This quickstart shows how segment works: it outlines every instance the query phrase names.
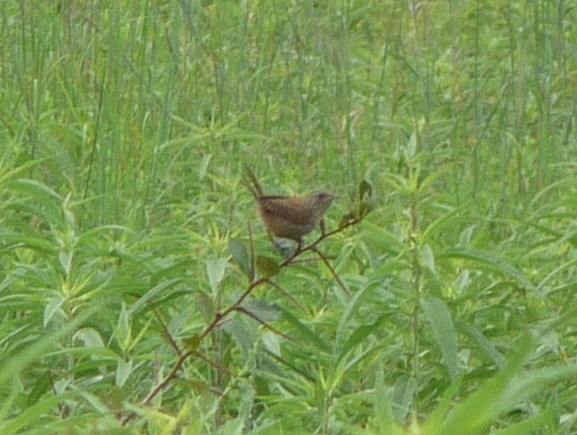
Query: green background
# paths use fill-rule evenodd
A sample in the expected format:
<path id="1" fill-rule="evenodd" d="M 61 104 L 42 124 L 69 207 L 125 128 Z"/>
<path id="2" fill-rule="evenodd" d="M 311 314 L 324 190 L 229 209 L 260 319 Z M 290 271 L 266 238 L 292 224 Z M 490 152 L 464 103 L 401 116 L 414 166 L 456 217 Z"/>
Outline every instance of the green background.
<path id="1" fill-rule="evenodd" d="M 370 0 L 314 1 L 9 1 L 0 3 L 0 432 L 329 433 L 569 433 L 575 432 L 575 349 L 576 195 L 577 11 L 572 2 L 543 0 L 431 1 Z M 310 251 L 287 264 L 271 247 L 241 174 L 244 163 L 256 172 L 267 193 L 298 195 L 322 188 L 339 196 L 327 215 L 327 229 L 335 232 L 317 245 L 354 298 L 348 299 L 329 268 Z M 346 229 L 339 226 L 353 215 L 360 220 Z"/>

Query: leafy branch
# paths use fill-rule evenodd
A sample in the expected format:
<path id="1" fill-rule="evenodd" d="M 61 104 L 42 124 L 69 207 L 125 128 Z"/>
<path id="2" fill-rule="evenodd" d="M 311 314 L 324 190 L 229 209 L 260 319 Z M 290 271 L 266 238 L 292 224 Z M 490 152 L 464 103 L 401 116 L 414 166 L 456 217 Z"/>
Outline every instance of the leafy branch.
<path id="1" fill-rule="evenodd" d="M 169 373 L 157 384 L 141 402 L 141 406 L 150 406 L 155 397 L 169 386 L 169 384 L 177 378 L 181 368 L 190 357 L 197 356 L 214 366 L 219 367 L 197 351 L 202 342 L 236 311 L 253 319 L 266 328 L 288 340 L 295 340 L 280 331 L 241 304 L 259 287 L 269 285 L 277 290 L 297 304 L 300 303 L 271 279 L 282 271 L 298 261 L 306 253 L 311 252 L 318 256 L 329 270 L 342 290 L 351 298 L 351 293 L 330 263 L 325 254 L 319 250 L 319 245 L 327 239 L 361 222 L 371 210 L 369 201 L 371 194 L 370 186 L 367 182 L 363 181 L 360 188 L 360 200 L 358 208 L 353 212 L 348 213 L 341 221 L 338 228 L 327 232 L 321 225 L 321 233 L 319 237 L 308 245 L 301 246 L 278 264 L 267 257 L 259 257 L 255 255 L 254 244 L 251 236 L 251 262 L 249 268 L 244 260 L 248 254 L 242 245 L 231 243 L 231 250 L 233 258 L 248 276 L 249 280 L 247 287 L 234 303 L 224 310 L 217 312 L 212 320 L 199 335 L 196 335 L 186 342 L 187 350 L 182 350 L 171 335 L 162 319 L 160 321 L 168 340 L 177 353 L 178 357 Z M 125 416 L 122 421 L 123 427 L 135 418 L 137 414 L 133 412 Z M 257 267 L 263 276 L 257 277 L 256 273 Z M 158 318 L 160 314 L 155 311 Z"/>

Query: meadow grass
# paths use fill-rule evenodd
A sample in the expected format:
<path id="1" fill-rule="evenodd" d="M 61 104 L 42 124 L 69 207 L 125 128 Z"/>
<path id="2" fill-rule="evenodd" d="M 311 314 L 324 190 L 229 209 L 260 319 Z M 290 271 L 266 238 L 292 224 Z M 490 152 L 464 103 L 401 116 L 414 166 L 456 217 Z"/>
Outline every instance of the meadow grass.
<path id="1" fill-rule="evenodd" d="M 303 433 L 573 433 L 575 429 L 575 343 L 576 143 L 577 59 L 575 53 L 577 10 L 570 2 L 541 0 L 414 2 L 396 0 L 59 2 L 6 1 L 0 5 L 0 374 L 0 432 Z M 328 232 L 350 223 L 318 243 L 322 258 L 312 250 L 288 262 L 273 251 L 241 179 L 243 163 L 255 170 L 267 192 L 293 195 L 321 189 L 339 194 L 327 217 Z"/>

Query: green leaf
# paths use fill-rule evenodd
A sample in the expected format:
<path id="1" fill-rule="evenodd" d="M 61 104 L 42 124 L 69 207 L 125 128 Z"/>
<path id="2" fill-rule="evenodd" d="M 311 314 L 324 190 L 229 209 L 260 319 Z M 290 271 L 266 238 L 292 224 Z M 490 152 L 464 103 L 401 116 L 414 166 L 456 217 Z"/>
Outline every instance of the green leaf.
<path id="1" fill-rule="evenodd" d="M 350 328 L 349 325 L 352 324 L 352 320 L 354 317 L 363 306 L 365 301 L 373 294 L 378 287 L 373 285 L 368 285 L 356 292 L 351 300 L 347 305 L 339 321 L 336 333 L 335 345 L 337 353 L 342 356 L 349 350 L 352 343 L 344 344 L 346 341 L 350 341 L 350 336 L 347 340 L 347 332 Z M 382 320 L 379 318 L 378 323 Z"/>
<path id="2" fill-rule="evenodd" d="M 261 333 L 261 338 L 264 348 L 269 352 L 276 356 L 280 357 L 282 356 L 281 347 L 281 340 L 278 334 L 273 332 L 269 330 L 266 330 Z"/>
<path id="3" fill-rule="evenodd" d="M 58 295 L 51 299 L 51 300 L 46 306 L 44 312 L 43 326 L 46 327 L 50 321 L 56 314 L 60 314 L 64 318 L 66 317 L 61 309 L 62 306 L 65 301 L 66 300 L 59 295 Z"/>
<path id="4" fill-rule="evenodd" d="M 225 273 L 227 262 L 226 258 L 219 258 L 217 259 L 211 259 L 206 262 L 206 269 L 209 281 L 209 284 L 213 295 L 217 295 L 219 285 L 223 279 Z"/>
<path id="5" fill-rule="evenodd" d="M 208 166 L 210 161 L 212 157 L 212 154 L 208 153 L 210 154 L 205 154 L 201 160 L 198 171 L 198 180 L 201 181 L 205 178 L 207 171 Z"/>
<path id="6" fill-rule="evenodd" d="M 250 260 L 249 256 L 248 251 L 243 243 L 238 239 L 234 238 L 229 240 L 229 249 L 231 253 L 232 257 L 235 262 L 250 280 L 253 276 L 251 268 Z"/>
<path id="7" fill-rule="evenodd" d="M 532 392 L 537 391 L 537 387 L 543 385 L 543 380 L 534 373 L 525 373 L 523 367 L 532 350 L 530 338 L 525 338 L 517 347 L 518 351 L 516 356 L 509 360 L 507 367 L 487 382 L 473 394 L 457 406 L 449 415 L 441 427 L 431 433 L 436 434 L 456 433 L 479 434 L 486 433 L 487 429 L 497 417 L 505 411 L 512 408 L 527 398 Z M 551 382 L 557 380 L 563 376 L 570 376 L 571 372 L 575 373 L 577 365 L 569 367 L 563 367 L 561 373 L 556 370 L 552 371 L 547 380 Z M 540 371 L 544 374 L 548 371 Z"/>
<path id="8" fill-rule="evenodd" d="M 30 194 L 37 198 L 44 198 L 45 200 L 49 197 L 62 201 L 65 199 L 55 191 L 44 184 L 32 179 L 19 179 L 11 183 L 11 187 L 17 188 L 22 191 Z"/>
<path id="9" fill-rule="evenodd" d="M 462 384 L 463 378 L 462 373 L 444 392 L 440 401 L 436 408 L 430 414 L 427 419 L 425 427 L 430 431 L 433 432 L 441 427 L 450 409 L 455 396 L 457 395 Z"/>
<path id="10" fill-rule="evenodd" d="M 44 396 L 41 400 L 31 406 L 27 407 L 23 412 L 11 419 L 5 420 L 0 422 L 0 432 L 4 435 L 9 435 L 15 433 L 22 433 L 21 429 L 29 427 L 38 429 L 38 422 L 60 405 L 68 400 L 72 401 L 77 400 L 77 392 L 71 392 L 61 394 Z M 33 434 L 39 432 L 33 430 Z"/>
<path id="11" fill-rule="evenodd" d="M 201 342 L 200 335 L 198 334 L 194 334 L 190 337 L 184 339 L 183 342 L 187 350 L 191 352 L 196 352 Z"/>
<path id="12" fill-rule="evenodd" d="M 96 329 L 92 328 L 80 328 L 74 335 L 74 339 L 79 340 L 83 343 L 85 347 L 92 348 L 97 348 L 101 349 L 105 347 L 104 343 L 100 334 Z"/>
<path id="13" fill-rule="evenodd" d="M 430 245 L 426 244 L 421 248 L 420 253 L 424 263 L 427 267 L 432 273 L 436 273 L 435 263 L 435 259 L 433 251 Z"/>
<path id="14" fill-rule="evenodd" d="M 127 361 L 120 359 L 117 363 L 115 378 L 115 385 L 118 387 L 122 387 L 125 383 L 129 376 L 132 371 L 133 364 L 131 359 Z"/>
<path id="15" fill-rule="evenodd" d="M 277 262 L 273 259 L 267 256 L 258 255 L 256 259 L 256 266 L 260 276 L 264 278 L 269 278 L 274 276 L 279 273 L 279 268 Z"/>
<path id="16" fill-rule="evenodd" d="M 342 354 L 347 353 L 353 350 L 367 338 L 371 334 L 376 330 L 378 330 L 381 324 L 387 317 L 386 315 L 380 315 L 375 321 L 370 324 L 362 325 L 355 330 L 350 336 L 347 341 L 343 344 L 342 349 Z"/>
<path id="17" fill-rule="evenodd" d="M 475 327 L 461 322 L 457 322 L 458 329 L 463 333 L 468 335 L 471 338 L 476 341 L 480 349 L 496 364 L 499 369 L 503 369 L 506 364 L 506 359 L 488 339 Z"/>
<path id="18" fill-rule="evenodd" d="M 450 378 L 454 381 L 458 375 L 458 364 L 457 339 L 453 322 L 452 317 L 444 301 L 435 297 L 429 297 L 422 301 L 421 305 L 432 329 L 437 342 L 440 346 L 444 362 L 448 370 Z"/>
<path id="19" fill-rule="evenodd" d="M 396 421 L 405 421 L 410 411 L 412 405 L 415 399 L 415 395 L 418 389 L 418 386 L 414 378 L 406 376 L 402 376 L 396 381 L 391 399 L 393 404 L 393 410 Z"/>
<path id="20" fill-rule="evenodd" d="M 417 136 L 416 132 L 413 132 L 410 137 L 406 147 L 405 149 L 405 153 L 407 158 L 407 160 L 411 161 L 415 156 L 417 152 Z"/>
<path id="21" fill-rule="evenodd" d="M 21 352 L 8 358 L 4 358 L 0 357 L 0 384 L 4 384 L 16 376 L 34 361 L 39 359 L 61 339 L 69 334 L 90 318 L 92 318 L 99 311 L 98 307 L 84 312 L 69 323 L 60 327 L 57 331 L 41 338 L 32 344 L 28 346 Z"/>
<path id="22" fill-rule="evenodd" d="M 372 197 L 373 191 L 373 187 L 368 181 L 364 180 L 360 182 L 359 187 L 359 198 L 361 202 L 366 199 Z"/>
<path id="23" fill-rule="evenodd" d="M 177 279 L 173 279 L 162 282 L 154 287 L 148 291 L 133 304 L 128 310 L 128 314 L 131 316 L 137 313 L 144 307 L 149 305 L 151 300 L 155 298 L 160 294 L 166 291 L 166 289 L 180 281 Z"/>
<path id="24" fill-rule="evenodd" d="M 552 405 L 541 413 L 526 420 L 513 424 L 502 429 L 491 431 L 491 435 L 523 435 L 537 433 L 552 433 L 539 431 L 539 429 L 543 429 L 548 423 L 557 421 L 557 415 L 558 409 Z M 570 433 L 568 432 L 558 431 L 554 433 Z M 549 430 L 551 430 L 552 426 L 549 426 Z"/>
<path id="25" fill-rule="evenodd" d="M 495 254 L 490 252 L 461 247 L 457 247 L 446 250 L 443 254 L 443 257 L 448 258 L 461 258 L 479 261 L 493 267 L 496 270 L 506 276 L 513 279 L 522 287 L 527 290 L 535 290 L 535 286 L 524 273 Z"/>
<path id="26" fill-rule="evenodd" d="M 394 433 L 393 431 L 398 428 L 395 422 L 390 398 L 384 382 L 383 368 L 377 371 L 374 388 L 375 392 L 373 396 L 373 401 L 375 416 L 375 422 L 377 427 L 380 431 L 380 433 Z"/>
<path id="27" fill-rule="evenodd" d="M 364 217 L 373 210 L 372 195 L 373 197 L 373 187 L 368 181 L 364 180 L 359 184 L 359 197 L 358 218 L 363 218 Z"/>
<path id="28" fill-rule="evenodd" d="M 231 336 L 245 358 L 249 358 L 250 353 L 254 346 L 255 342 L 257 339 L 257 333 L 258 329 L 254 326 L 254 323 L 250 325 L 240 320 L 240 318 L 235 317 L 226 322 L 225 322 L 223 327 Z"/>
<path id="29" fill-rule="evenodd" d="M 303 341 L 308 344 L 308 345 L 326 353 L 330 353 L 332 348 L 329 344 L 322 339 L 320 335 L 316 333 L 303 323 L 296 317 L 292 315 L 289 311 L 283 309 L 283 319 L 285 320 L 295 328 L 297 329 L 300 335 L 298 339 L 299 341 Z"/>
<path id="30" fill-rule="evenodd" d="M 243 305 L 243 307 L 258 318 L 264 322 L 274 322 L 278 320 L 281 314 L 281 311 L 277 305 L 269 302 L 265 300 L 247 300 Z"/>
<path id="31" fill-rule="evenodd" d="M 122 307 L 118 317 L 116 328 L 114 330 L 114 336 L 116 340 L 119 347 L 125 352 L 130 346 L 132 338 L 132 333 L 131 329 L 130 322 L 131 317 L 129 312 L 126 308 L 124 304 L 122 304 Z"/>

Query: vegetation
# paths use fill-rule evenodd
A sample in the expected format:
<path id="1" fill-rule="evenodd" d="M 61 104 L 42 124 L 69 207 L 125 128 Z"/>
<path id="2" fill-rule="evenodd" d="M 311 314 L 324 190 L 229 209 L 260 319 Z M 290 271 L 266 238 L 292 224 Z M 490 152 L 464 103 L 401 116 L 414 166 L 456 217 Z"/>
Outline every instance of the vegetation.
<path id="1" fill-rule="evenodd" d="M 577 189 L 576 168 L 577 10 L 571 2 L 505 0 L 469 1 L 330 0 L 79 2 L 6 0 L 0 6 L 0 433 L 278 433 L 567 434 L 576 432 L 576 387 Z M 242 179 L 243 163 L 253 168 L 267 192 L 292 195 L 323 188 L 339 195 L 327 214 L 325 234 L 310 234 L 305 250 L 287 258 L 273 249 Z"/>

